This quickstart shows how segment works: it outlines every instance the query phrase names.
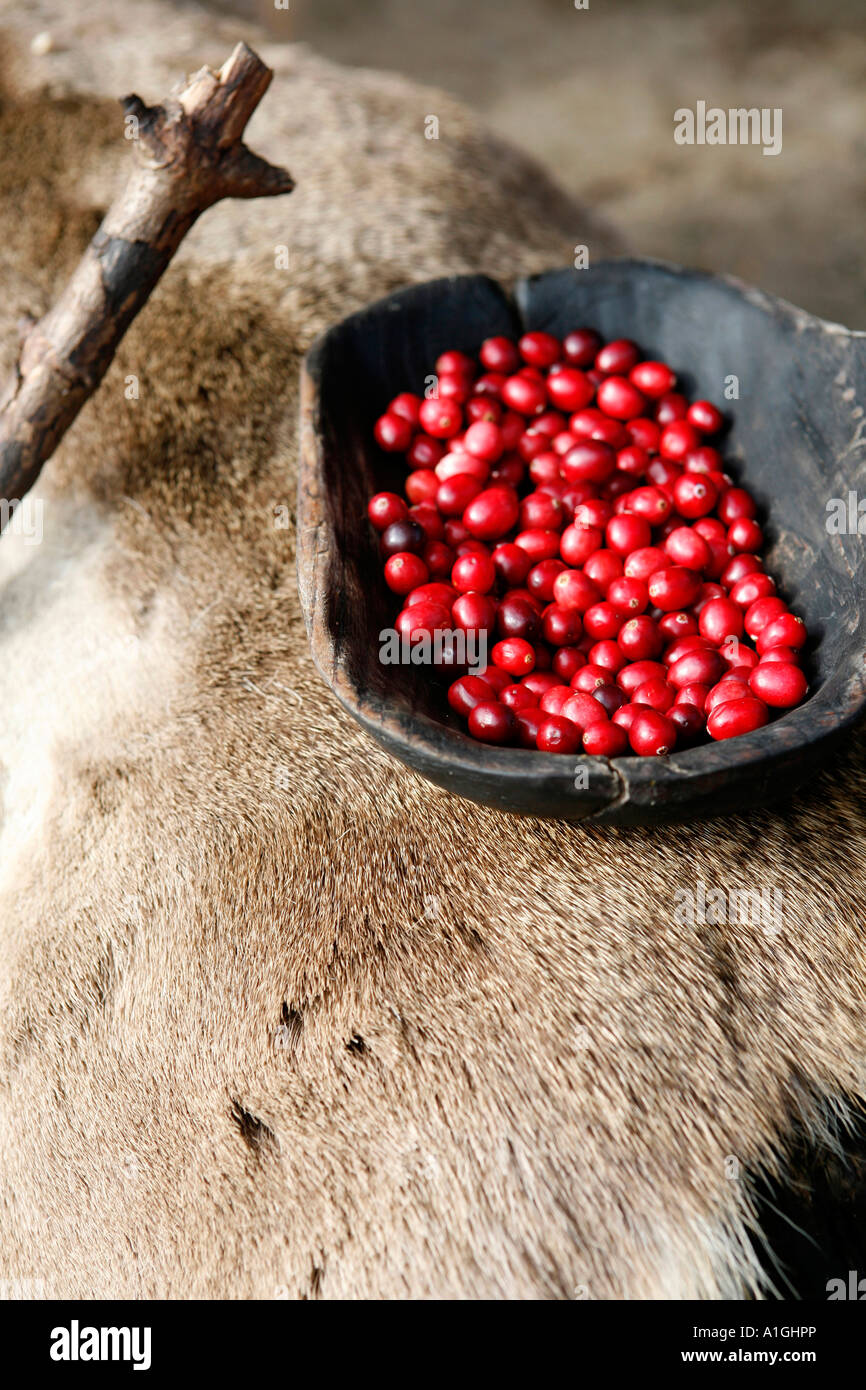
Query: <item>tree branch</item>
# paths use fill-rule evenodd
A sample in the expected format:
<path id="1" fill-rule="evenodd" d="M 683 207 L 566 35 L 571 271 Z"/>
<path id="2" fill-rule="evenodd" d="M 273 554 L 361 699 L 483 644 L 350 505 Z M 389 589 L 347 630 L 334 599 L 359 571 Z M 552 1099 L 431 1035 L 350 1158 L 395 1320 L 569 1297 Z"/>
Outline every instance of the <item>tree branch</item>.
<path id="1" fill-rule="evenodd" d="M 162 105 L 149 108 L 134 94 L 121 103 L 133 138 L 135 165 L 124 192 L 111 206 L 60 298 L 44 317 L 26 330 L 15 367 L 0 393 L 0 500 L 18 501 L 35 482 L 41 468 L 104 375 L 127 328 L 147 300 L 189 228 L 202 212 L 222 198 L 272 196 L 290 192 L 294 185 L 289 173 L 266 162 L 241 143 L 244 129 L 271 81 L 272 71 L 242 42 L 217 73 L 205 67 Z"/>

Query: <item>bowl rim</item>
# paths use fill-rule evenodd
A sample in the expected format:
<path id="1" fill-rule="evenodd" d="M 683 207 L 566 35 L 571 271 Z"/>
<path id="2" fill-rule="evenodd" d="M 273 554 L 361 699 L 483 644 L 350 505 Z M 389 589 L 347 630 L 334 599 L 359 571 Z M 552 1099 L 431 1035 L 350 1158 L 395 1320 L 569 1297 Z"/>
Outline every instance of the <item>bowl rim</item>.
<path id="1" fill-rule="evenodd" d="M 521 811 L 523 783 L 542 784 L 589 816 L 629 802 L 650 807 L 660 801 L 692 800 L 761 767 L 771 773 L 810 753 L 809 764 L 818 761 L 833 742 L 866 712 L 866 652 L 860 666 L 844 661 L 804 703 L 756 731 L 733 740 L 705 744 L 658 759 L 627 755 L 611 758 L 543 753 L 536 750 L 487 745 L 423 712 L 398 706 L 383 709 L 378 699 L 371 701 L 335 651 L 322 603 L 334 535 L 318 482 L 323 474 L 320 385 L 326 358 L 335 335 L 376 316 L 411 306 L 419 291 L 483 283 L 501 295 L 522 321 L 530 287 L 567 269 L 560 267 L 504 282 L 483 274 L 450 275 L 417 282 L 391 293 L 337 321 L 316 338 L 301 363 L 301 416 L 297 527 L 297 569 L 302 610 L 315 665 L 345 709 L 386 749 L 442 786 L 456 785 L 463 796 Z M 756 308 L 790 319 L 795 326 L 866 341 L 866 330 L 849 330 L 745 283 L 733 276 L 686 268 L 659 259 L 626 257 L 600 261 L 592 271 L 632 273 L 654 269 L 684 279 L 722 283 Z M 586 768 L 588 788 L 574 786 L 579 768 Z M 467 783 L 480 789 L 478 795 L 464 789 Z"/>

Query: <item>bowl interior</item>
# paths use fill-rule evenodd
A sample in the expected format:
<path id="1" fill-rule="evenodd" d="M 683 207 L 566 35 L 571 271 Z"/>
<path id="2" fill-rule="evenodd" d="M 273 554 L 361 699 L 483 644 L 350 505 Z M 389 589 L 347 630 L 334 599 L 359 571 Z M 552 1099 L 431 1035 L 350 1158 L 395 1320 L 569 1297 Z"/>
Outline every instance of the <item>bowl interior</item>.
<path id="1" fill-rule="evenodd" d="M 866 452 L 866 353 L 864 339 L 727 280 L 652 263 L 611 262 L 591 270 L 553 272 L 518 283 L 513 298 L 486 277 L 455 277 L 409 288 L 346 320 L 318 341 L 307 361 L 307 415 L 299 513 L 301 590 L 317 662 L 345 704 L 393 751 L 444 785 L 505 807 L 578 816 L 612 806 L 614 819 L 629 819 L 628 806 L 722 809 L 742 802 L 744 777 L 752 800 L 762 798 L 808 767 L 808 752 L 858 717 L 864 698 L 863 539 L 856 532 L 828 530 L 828 504 L 863 487 Z M 422 391 L 438 354 L 450 347 L 475 353 L 486 336 L 540 327 L 561 336 L 580 325 L 592 326 L 608 338 L 632 337 L 648 355 L 670 361 L 688 394 L 716 401 L 733 422 L 721 446 L 732 473 L 749 487 L 759 503 L 767 541 L 767 564 L 783 595 L 809 625 L 811 694 L 806 704 L 752 736 L 677 753 L 668 759 L 583 760 L 591 770 L 589 788 L 575 787 L 575 761 L 521 750 L 493 750 L 468 739 L 427 668 L 382 665 L 377 634 L 393 625 L 399 603 L 383 584 L 375 537 L 366 520 L 366 502 L 377 489 L 401 490 L 406 470 L 402 457 L 383 453 L 371 438 L 374 421 L 398 390 Z M 305 545 L 304 524 L 315 540 Z"/>

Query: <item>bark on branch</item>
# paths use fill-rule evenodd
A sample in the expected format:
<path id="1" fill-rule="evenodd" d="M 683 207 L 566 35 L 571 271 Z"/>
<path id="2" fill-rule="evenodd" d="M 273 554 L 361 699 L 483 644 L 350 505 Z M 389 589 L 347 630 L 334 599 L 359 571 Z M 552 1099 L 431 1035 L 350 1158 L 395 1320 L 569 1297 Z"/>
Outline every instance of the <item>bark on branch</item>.
<path id="1" fill-rule="evenodd" d="M 134 94 L 122 102 L 133 136 L 135 164 L 124 193 L 113 203 L 57 303 L 24 336 L 15 368 L 0 393 L 0 500 L 17 501 L 33 485 L 41 468 L 104 375 L 124 333 L 149 296 L 189 228 L 203 211 L 224 197 L 250 198 L 290 193 L 294 183 L 286 171 L 269 164 L 241 143 L 245 127 L 271 81 L 272 71 L 242 42 L 217 73 L 204 68 L 163 105 L 148 107 Z"/>

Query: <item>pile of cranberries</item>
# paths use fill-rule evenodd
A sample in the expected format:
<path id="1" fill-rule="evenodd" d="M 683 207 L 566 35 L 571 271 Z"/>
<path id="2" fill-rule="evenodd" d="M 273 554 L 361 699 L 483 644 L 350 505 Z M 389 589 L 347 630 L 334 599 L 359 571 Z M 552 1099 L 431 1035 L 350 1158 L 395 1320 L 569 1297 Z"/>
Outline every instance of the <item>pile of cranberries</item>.
<path id="1" fill-rule="evenodd" d="M 498 335 L 483 342 L 478 363 L 463 351 L 446 351 L 435 362 L 439 393 L 428 400 L 405 391 L 394 398 L 374 428 L 381 449 L 406 455 L 405 498 L 386 491 L 372 497 L 367 514 L 379 534 L 385 581 L 403 602 L 396 630 L 411 641 L 458 629 L 487 638 L 491 662 L 477 673 L 458 675 L 447 700 L 479 741 L 564 753 L 660 755 L 708 736 L 720 741 L 766 725 L 772 712 L 799 704 L 808 690 L 799 657 L 807 636 L 803 621 L 791 613 L 759 557 L 763 539 L 753 498 L 729 476 L 714 439 L 724 427 L 723 415 L 709 400 L 687 401 L 670 366 L 644 359 L 635 343 L 624 338 L 606 343 L 585 327 L 560 339 L 541 331 L 528 332 L 516 342 Z"/>

